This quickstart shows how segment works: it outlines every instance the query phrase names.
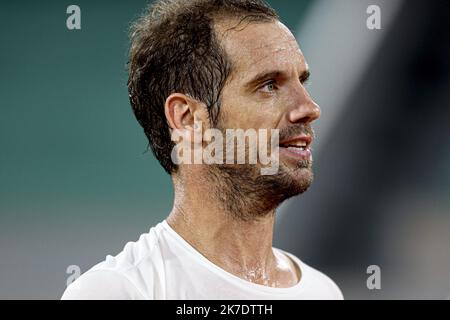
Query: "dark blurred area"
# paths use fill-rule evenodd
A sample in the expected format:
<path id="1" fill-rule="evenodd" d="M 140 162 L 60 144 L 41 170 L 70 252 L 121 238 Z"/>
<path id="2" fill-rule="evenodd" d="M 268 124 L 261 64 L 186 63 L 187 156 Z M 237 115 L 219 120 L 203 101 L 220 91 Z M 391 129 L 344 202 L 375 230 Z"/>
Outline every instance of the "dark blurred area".
<path id="1" fill-rule="evenodd" d="M 450 297 L 450 1 L 405 1 L 369 67 L 346 101 L 345 113 L 341 113 L 332 129 L 332 135 L 323 145 L 315 165 L 316 178 L 309 194 L 290 201 L 277 227 L 277 245 L 292 251 L 313 265 L 318 265 L 339 284 L 347 299 L 444 299 Z M 382 290 L 368 290 L 366 286 L 366 270 L 369 265 L 377 265 L 381 268 Z"/>

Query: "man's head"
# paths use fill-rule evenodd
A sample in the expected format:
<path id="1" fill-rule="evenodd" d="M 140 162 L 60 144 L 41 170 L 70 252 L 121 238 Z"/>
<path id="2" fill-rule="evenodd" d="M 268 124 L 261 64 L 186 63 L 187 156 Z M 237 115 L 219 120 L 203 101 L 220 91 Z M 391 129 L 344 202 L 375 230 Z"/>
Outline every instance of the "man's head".
<path id="1" fill-rule="evenodd" d="M 303 86 L 309 75 L 308 66 L 291 32 L 280 22 L 275 12 L 261 0 L 175 0 L 158 2 L 134 27 L 130 57 L 129 93 L 132 106 L 138 121 L 143 127 L 154 153 L 167 172 L 173 174 L 180 169 L 172 163 L 171 154 L 174 145 L 170 136 L 171 130 L 182 130 L 188 136 L 193 132 L 195 121 L 201 121 L 204 127 L 224 129 L 280 129 L 280 171 L 274 176 L 260 176 L 257 165 L 210 165 L 204 170 L 212 182 L 222 185 L 222 191 L 231 190 L 227 197 L 227 209 L 240 212 L 240 216 L 247 217 L 254 211 L 261 212 L 269 210 L 287 198 L 305 191 L 312 181 L 312 161 L 307 147 L 304 151 L 299 146 L 305 143 L 308 148 L 313 135 L 310 123 L 319 117 L 320 111 Z"/>

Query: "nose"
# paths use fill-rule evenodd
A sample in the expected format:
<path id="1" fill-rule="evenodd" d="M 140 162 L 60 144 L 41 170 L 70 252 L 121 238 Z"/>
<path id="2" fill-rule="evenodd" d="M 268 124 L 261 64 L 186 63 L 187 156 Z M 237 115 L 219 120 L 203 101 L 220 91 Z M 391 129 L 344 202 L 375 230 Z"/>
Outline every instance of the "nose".
<path id="1" fill-rule="evenodd" d="M 300 122 L 305 123 L 310 123 L 314 121 L 320 117 L 321 112 L 320 108 L 313 100 L 303 86 L 296 94 L 298 97 L 295 104 L 292 108 L 288 113 L 288 120 L 292 123 L 296 123 Z"/>

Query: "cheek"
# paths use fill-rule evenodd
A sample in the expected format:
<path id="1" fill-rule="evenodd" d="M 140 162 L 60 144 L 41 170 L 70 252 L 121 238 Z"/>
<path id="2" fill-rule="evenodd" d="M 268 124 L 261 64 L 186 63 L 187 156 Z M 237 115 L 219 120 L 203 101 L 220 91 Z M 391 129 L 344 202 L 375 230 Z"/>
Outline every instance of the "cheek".
<path id="1" fill-rule="evenodd" d="M 280 118 L 278 112 L 274 111 L 273 109 L 261 104 L 256 104 L 252 103 L 238 104 L 233 104 L 232 107 L 225 112 L 224 123 L 230 128 L 251 129 L 270 128 L 274 128 L 278 122 Z"/>
<path id="2" fill-rule="evenodd" d="M 220 121 L 222 128 L 258 129 L 263 128 L 271 129 L 277 127 L 280 120 L 283 116 L 284 109 L 286 105 L 281 98 L 273 97 L 263 97 L 255 95 L 245 95 L 239 92 L 239 90 L 229 87 L 222 92 L 222 102 L 221 117 Z"/>
<path id="3" fill-rule="evenodd" d="M 279 99 L 273 98 L 275 99 L 263 99 L 257 100 L 253 102 L 254 104 L 252 109 L 253 119 L 252 121 L 256 129 L 257 128 L 263 128 L 270 129 L 277 128 L 279 123 L 283 116 L 283 104 L 281 104 Z"/>

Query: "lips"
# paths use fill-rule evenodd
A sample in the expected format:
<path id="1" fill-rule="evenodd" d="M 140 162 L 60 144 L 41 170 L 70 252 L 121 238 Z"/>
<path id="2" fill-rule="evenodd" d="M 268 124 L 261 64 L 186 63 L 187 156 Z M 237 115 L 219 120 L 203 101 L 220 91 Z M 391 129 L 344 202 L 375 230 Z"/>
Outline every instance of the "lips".
<path id="1" fill-rule="evenodd" d="M 310 146 L 312 142 L 312 137 L 305 135 L 298 136 L 283 140 L 279 144 L 280 150 L 290 156 L 295 158 L 299 160 L 311 160 L 311 153 Z"/>

